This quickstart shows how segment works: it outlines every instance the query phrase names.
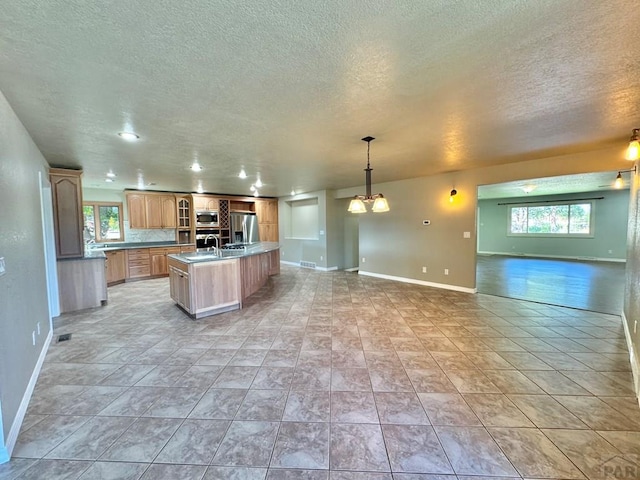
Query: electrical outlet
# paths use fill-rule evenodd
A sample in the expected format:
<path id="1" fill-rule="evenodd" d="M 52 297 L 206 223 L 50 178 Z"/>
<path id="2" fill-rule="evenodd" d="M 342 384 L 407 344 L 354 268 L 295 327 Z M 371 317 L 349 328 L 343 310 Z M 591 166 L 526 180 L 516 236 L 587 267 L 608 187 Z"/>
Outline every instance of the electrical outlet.
<path id="1" fill-rule="evenodd" d="M 608 250 L 608 253 L 611 254 L 614 252 L 612 250 Z"/>
<path id="2" fill-rule="evenodd" d="M 41 333 L 40 326 L 40 322 L 38 322 L 37 325 L 37 334 L 40 335 Z"/>
<path id="3" fill-rule="evenodd" d="M 323 261 L 323 257 L 322 254 L 320 257 L 320 261 Z"/>
<path id="4" fill-rule="evenodd" d="M 4 257 L 0 257 L 0 276 L 5 274 L 6 272 L 5 265 L 5 261 Z"/>
<path id="5" fill-rule="evenodd" d="M 467 231 L 463 232 L 463 238 L 471 238 L 471 232 Z"/>
<path id="6" fill-rule="evenodd" d="M 444 269 L 444 273 L 445 275 L 449 275 L 449 269 Z"/>
<path id="7" fill-rule="evenodd" d="M 426 273 L 427 272 L 427 268 L 428 267 L 424 266 L 422 268 L 422 273 Z"/>
<path id="8" fill-rule="evenodd" d="M 366 262 L 366 258 L 364 257 L 362 257 L 362 263 L 365 263 Z"/>
<path id="9" fill-rule="evenodd" d="M 34 330 L 32 333 L 32 343 L 34 347 L 36 344 L 36 333 Z"/>

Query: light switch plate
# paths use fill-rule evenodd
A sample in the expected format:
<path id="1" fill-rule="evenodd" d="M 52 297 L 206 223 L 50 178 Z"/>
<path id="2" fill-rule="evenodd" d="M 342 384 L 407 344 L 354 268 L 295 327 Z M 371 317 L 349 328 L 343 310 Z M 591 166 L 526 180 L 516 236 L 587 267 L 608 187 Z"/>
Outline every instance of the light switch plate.
<path id="1" fill-rule="evenodd" d="M 471 232 L 466 231 L 464 232 L 463 233 L 463 237 L 466 238 L 471 238 Z"/>
<path id="2" fill-rule="evenodd" d="M 0 257 L 0 275 L 4 275 L 6 272 L 5 265 L 5 261 L 4 257 Z"/>

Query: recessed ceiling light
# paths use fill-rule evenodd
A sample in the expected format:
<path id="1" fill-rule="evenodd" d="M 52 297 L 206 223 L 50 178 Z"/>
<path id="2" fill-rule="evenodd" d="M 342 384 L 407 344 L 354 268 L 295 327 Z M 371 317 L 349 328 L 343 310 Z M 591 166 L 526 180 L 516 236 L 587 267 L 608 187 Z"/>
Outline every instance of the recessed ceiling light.
<path id="1" fill-rule="evenodd" d="M 520 188 L 527 194 L 531 192 L 537 188 L 537 186 L 535 185 L 526 185 Z"/>
<path id="2" fill-rule="evenodd" d="M 192 171 L 197 172 L 201 171 L 202 170 L 202 166 L 196 161 L 190 166 L 192 167 L 190 167 Z"/>
<path id="3" fill-rule="evenodd" d="M 263 184 L 260 179 L 259 177 L 255 183 L 255 185 L 257 188 L 261 188 L 263 185 Z"/>
<path id="4" fill-rule="evenodd" d="M 107 177 L 106 179 L 105 177 L 105 182 L 110 182 L 108 183 L 114 182 L 113 178 L 111 178 Z"/>
<path id="5" fill-rule="evenodd" d="M 139 139 L 140 137 L 136 134 L 132 132 L 119 132 L 118 135 L 125 140 L 130 141 L 135 141 Z"/>
<path id="6" fill-rule="evenodd" d="M 116 176 L 115 172 L 114 174 L 111 170 L 105 174 L 109 178 L 115 178 Z"/>
<path id="7" fill-rule="evenodd" d="M 250 191 L 254 192 L 256 191 L 256 187 L 252 184 L 250 187 Z"/>
<path id="8" fill-rule="evenodd" d="M 238 175 L 239 178 L 243 179 L 247 178 L 247 175 L 244 169 L 241 169 L 240 173 Z"/>

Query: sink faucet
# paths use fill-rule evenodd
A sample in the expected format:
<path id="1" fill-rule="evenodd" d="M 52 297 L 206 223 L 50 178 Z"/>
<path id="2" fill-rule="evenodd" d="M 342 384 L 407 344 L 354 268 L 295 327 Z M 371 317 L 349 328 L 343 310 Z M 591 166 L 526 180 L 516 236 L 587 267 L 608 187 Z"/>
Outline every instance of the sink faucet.
<path id="1" fill-rule="evenodd" d="M 219 237 L 213 234 L 208 234 L 205 238 L 205 242 L 208 242 L 210 238 L 214 240 L 215 242 L 214 253 L 218 256 L 220 252 L 219 243 Z M 210 246 L 209 249 L 211 248 Z"/>

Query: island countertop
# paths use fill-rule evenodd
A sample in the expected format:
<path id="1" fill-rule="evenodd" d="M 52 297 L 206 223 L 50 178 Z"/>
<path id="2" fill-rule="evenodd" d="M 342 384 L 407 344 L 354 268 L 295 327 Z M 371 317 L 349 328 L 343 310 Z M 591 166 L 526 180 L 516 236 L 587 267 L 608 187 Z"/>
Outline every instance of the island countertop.
<path id="1" fill-rule="evenodd" d="M 174 254 L 167 255 L 168 258 L 172 258 L 179 261 L 187 264 L 205 262 L 225 260 L 229 259 L 246 257 L 270 252 L 280 248 L 279 242 L 259 242 L 251 245 L 247 245 L 244 249 L 220 249 L 220 256 L 214 252 L 201 252 Z"/>

